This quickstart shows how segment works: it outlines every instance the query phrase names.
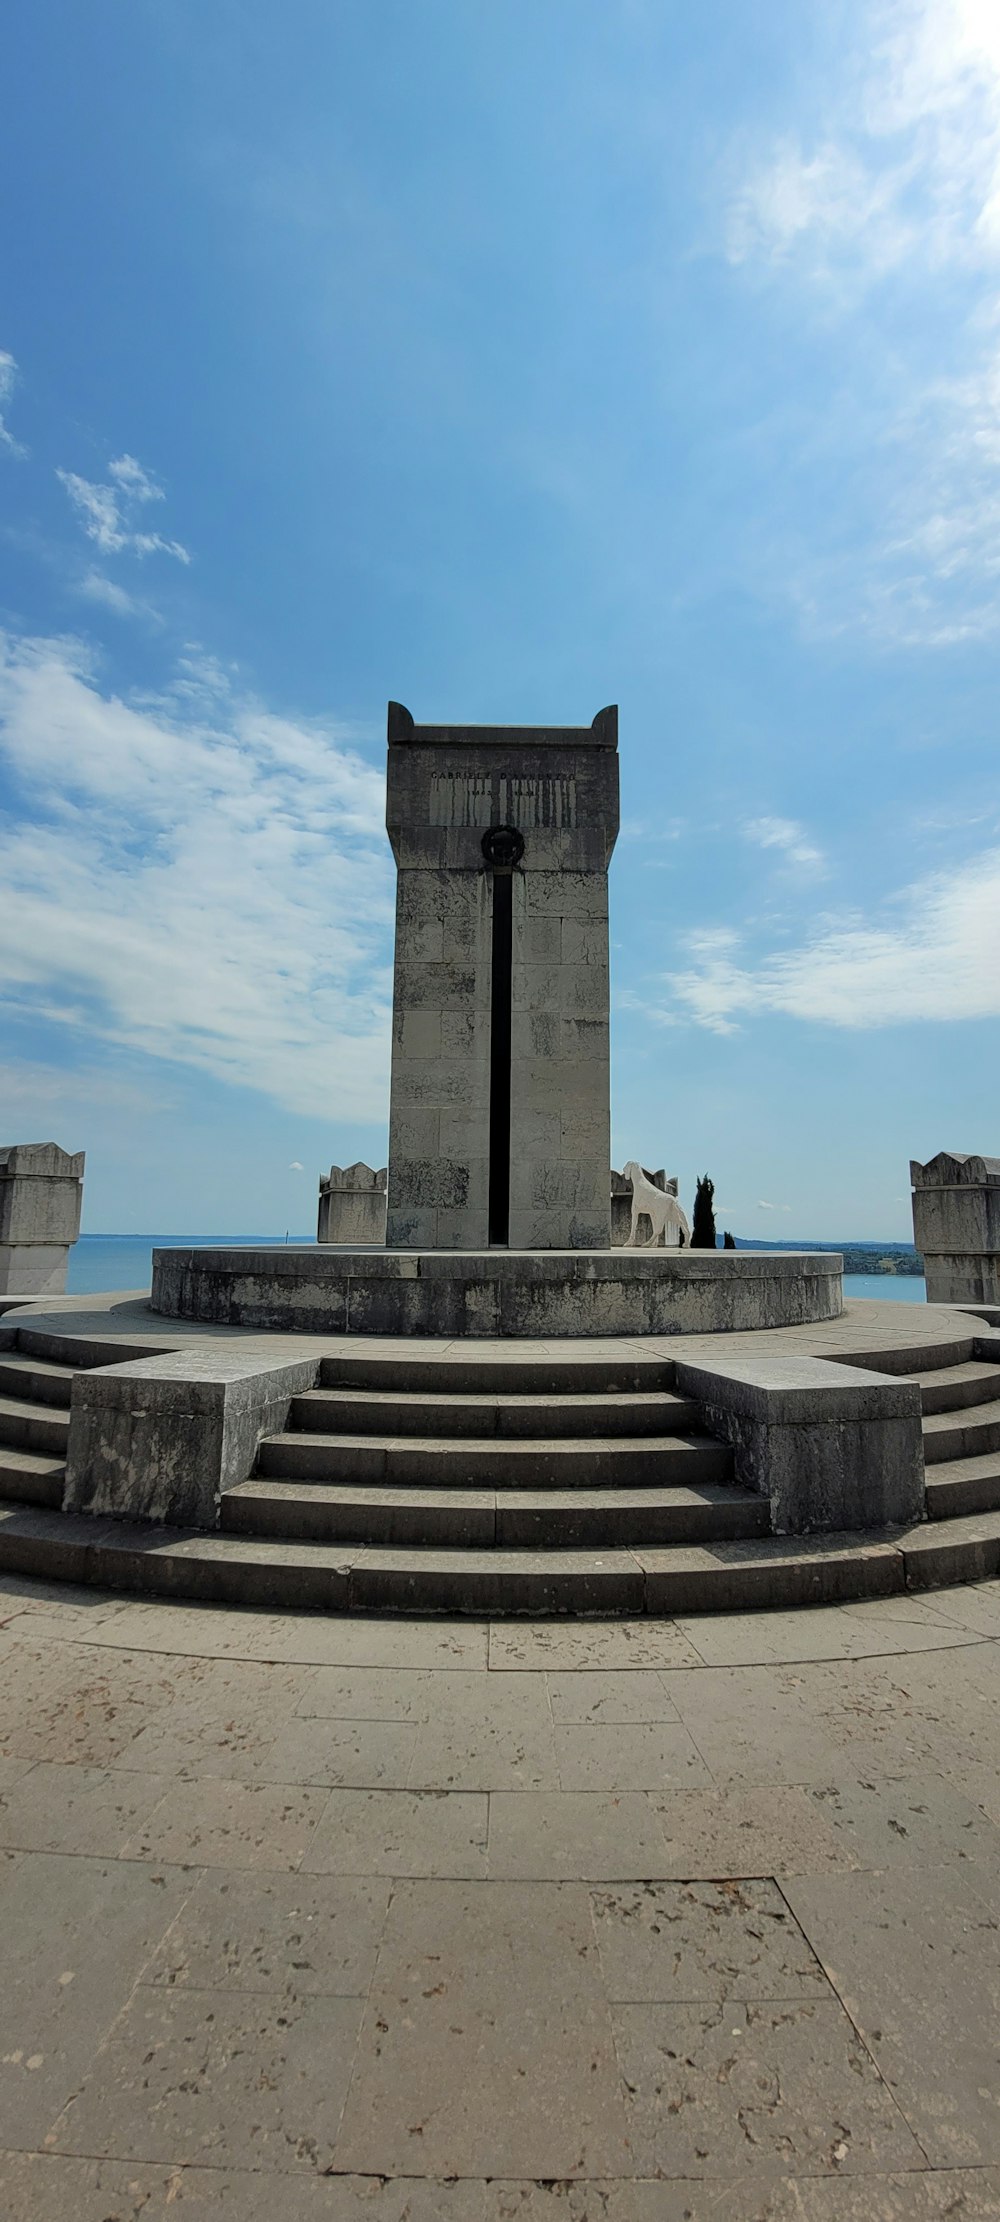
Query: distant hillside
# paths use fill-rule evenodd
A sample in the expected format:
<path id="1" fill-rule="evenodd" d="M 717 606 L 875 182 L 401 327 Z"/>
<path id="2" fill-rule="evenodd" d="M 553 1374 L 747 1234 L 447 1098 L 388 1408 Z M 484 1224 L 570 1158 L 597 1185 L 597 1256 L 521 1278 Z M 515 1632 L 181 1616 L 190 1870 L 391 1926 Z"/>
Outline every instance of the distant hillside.
<path id="1" fill-rule="evenodd" d="M 924 1262 L 922 1256 L 912 1245 L 844 1241 L 831 1243 L 803 1239 L 795 1241 L 766 1241 L 736 1237 L 736 1248 L 754 1251 L 777 1250 L 808 1250 L 843 1253 L 845 1274 L 924 1275 Z"/>

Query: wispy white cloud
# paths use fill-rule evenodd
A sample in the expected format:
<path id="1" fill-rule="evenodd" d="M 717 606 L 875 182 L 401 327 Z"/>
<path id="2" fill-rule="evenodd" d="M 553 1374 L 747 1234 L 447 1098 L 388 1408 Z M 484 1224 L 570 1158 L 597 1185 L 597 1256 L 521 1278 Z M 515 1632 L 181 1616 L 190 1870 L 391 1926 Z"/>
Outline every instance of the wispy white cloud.
<path id="1" fill-rule="evenodd" d="M 116 615 L 129 618 L 139 616 L 160 622 L 158 614 L 151 604 L 131 594 L 103 573 L 90 569 L 77 582 L 77 591 L 81 596 L 110 610 Z"/>
<path id="2" fill-rule="evenodd" d="M 165 499 L 164 490 L 134 458 L 125 453 L 109 463 L 109 483 L 92 482 L 73 472 L 58 469 L 56 474 L 65 489 L 87 536 L 106 554 L 130 552 L 141 557 L 154 553 L 165 553 L 188 565 L 191 555 L 180 542 L 142 528 L 137 521 L 147 504 Z"/>
<path id="3" fill-rule="evenodd" d="M 101 689 L 86 650 L 74 640 L 6 640 L 0 660 L 0 747 L 23 814 L 0 828 L 0 872 L 8 897 L 0 912 L 0 961 L 11 997 L 78 1030 L 254 1088 L 297 1113 L 358 1119 L 383 1115 L 387 1077 L 391 871 L 383 830 L 384 782 L 337 730 L 276 715 L 213 672 L 214 692 L 191 694 L 191 669 L 162 697 L 130 702 Z"/>
<path id="4" fill-rule="evenodd" d="M 1000 17 L 993 0 L 874 0 L 858 11 L 847 63 L 829 84 L 813 135 L 790 131 L 752 157 L 729 209 L 728 253 L 734 262 L 797 260 L 805 274 L 817 279 L 833 277 L 853 290 L 912 258 L 930 270 L 952 264 L 994 263 L 1000 251 Z"/>
<path id="5" fill-rule="evenodd" d="M 809 630 L 862 629 L 881 642 L 947 648 L 1000 631 L 1000 332 L 995 286 L 1000 256 L 1000 11 L 995 0 L 857 0 L 839 68 L 811 92 L 812 126 L 796 122 L 746 157 L 728 208 L 726 248 L 731 263 L 795 291 L 797 310 L 808 319 L 811 304 L 825 331 L 843 317 L 851 336 L 826 416 L 825 434 L 842 449 L 844 502 L 855 505 L 825 549 L 814 528 L 808 549 L 777 557 L 787 572 L 787 588 Z"/>
<path id="6" fill-rule="evenodd" d="M 746 839 L 761 848 L 779 851 L 789 865 L 808 868 L 814 874 L 825 867 L 825 861 L 821 850 L 812 842 L 805 829 L 797 822 L 774 816 L 762 816 L 744 823 L 743 832 Z"/>
<path id="7" fill-rule="evenodd" d="M 24 459 L 29 451 L 16 439 L 6 422 L 5 412 L 13 396 L 18 376 L 16 360 L 9 351 L 0 350 L 0 444 L 18 459 Z"/>
<path id="8" fill-rule="evenodd" d="M 859 240 L 864 242 L 866 277 L 879 274 L 896 264 L 912 245 L 913 227 L 900 206 L 904 178 L 899 170 L 881 175 L 853 148 L 829 140 L 808 152 L 791 137 L 769 150 L 745 178 L 729 206 L 727 248 L 730 261 L 744 264 L 760 258 L 778 265 L 803 261 L 813 277 L 830 277 L 835 269 L 856 284 L 859 274 L 856 258 Z M 841 273 L 840 266 L 848 253 L 852 259 L 850 272 Z"/>
<path id="9" fill-rule="evenodd" d="M 874 921 L 855 914 L 845 918 L 825 917 L 800 946 L 754 957 L 745 953 L 740 936 L 732 929 L 711 930 L 690 938 L 687 967 L 667 979 L 664 1015 L 673 1021 L 680 1014 L 711 1031 L 728 1034 L 742 1021 L 771 1014 L 843 1028 L 861 1029 L 906 1023 L 1000 1018 L 1000 849 L 995 849 L 901 890 Z"/>

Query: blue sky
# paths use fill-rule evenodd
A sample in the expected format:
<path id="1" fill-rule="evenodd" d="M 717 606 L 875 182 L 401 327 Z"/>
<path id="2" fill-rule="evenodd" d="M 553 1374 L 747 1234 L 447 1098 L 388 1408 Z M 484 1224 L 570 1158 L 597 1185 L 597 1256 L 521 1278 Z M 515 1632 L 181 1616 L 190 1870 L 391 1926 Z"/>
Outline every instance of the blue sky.
<path id="1" fill-rule="evenodd" d="M 991 0 L 701 0 L 284 0 L 42 0 L 10 21 L 5 44 L 0 315 L 0 1140 L 53 1138 L 89 1153 L 84 1224 L 94 1231 L 309 1232 L 321 1167 L 385 1154 L 393 885 L 383 825 L 384 702 L 393 695 L 424 719 L 579 723 L 618 700 L 624 820 L 612 871 L 614 1153 L 676 1170 L 684 1193 L 709 1169 L 726 1224 L 747 1237 L 909 1237 L 908 1157 L 999 1146 L 1000 876 L 997 687 L 1000 605 L 1000 13 Z"/>

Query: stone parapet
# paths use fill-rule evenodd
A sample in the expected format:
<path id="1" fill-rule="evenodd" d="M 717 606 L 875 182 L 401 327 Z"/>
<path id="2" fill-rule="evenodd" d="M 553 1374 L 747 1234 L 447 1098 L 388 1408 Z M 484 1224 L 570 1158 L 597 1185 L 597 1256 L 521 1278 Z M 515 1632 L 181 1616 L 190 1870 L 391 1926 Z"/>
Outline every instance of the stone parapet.
<path id="1" fill-rule="evenodd" d="M 54 1143 L 36 1144 L 0 1145 L 0 1295 L 58 1295 L 65 1291 L 69 1250 L 79 1237 L 85 1153 L 69 1154 Z"/>
<path id="2" fill-rule="evenodd" d="M 670 1335 L 743 1331 L 837 1319 L 842 1311 L 842 1259 L 837 1253 L 743 1252 L 644 1249 L 561 1251 L 294 1248 L 266 1250 L 184 1249 L 154 1250 L 151 1309 L 162 1316 L 282 1331 L 392 1335 L 505 1337 Z"/>
<path id="3" fill-rule="evenodd" d="M 926 1164 L 910 1161 L 914 1241 L 923 1258 L 928 1302 L 971 1304 L 1000 1304 L 1000 1159 L 980 1155 L 942 1152 Z"/>
<path id="4" fill-rule="evenodd" d="M 386 1235 L 386 1167 L 376 1171 L 361 1161 L 345 1168 L 331 1166 L 330 1173 L 320 1177 L 317 1239 L 320 1244 L 384 1245 Z"/>
<path id="5" fill-rule="evenodd" d="M 812 1358 L 780 1354 L 745 1359 L 677 1361 L 677 1389 L 701 1402 L 706 1428 L 733 1447 L 735 1482 L 768 1497 L 775 1534 L 802 1534 L 903 1525 L 924 1516 L 925 1486 L 920 1385 L 916 1382 Z"/>
<path id="6" fill-rule="evenodd" d="M 261 1435 L 284 1424 L 292 1396 L 312 1386 L 317 1370 L 317 1357 L 268 1363 L 260 1353 L 201 1348 L 152 1356 L 83 1372 L 73 1384 L 63 1510 L 207 1529 L 216 1527 L 222 1491 L 251 1472 Z"/>

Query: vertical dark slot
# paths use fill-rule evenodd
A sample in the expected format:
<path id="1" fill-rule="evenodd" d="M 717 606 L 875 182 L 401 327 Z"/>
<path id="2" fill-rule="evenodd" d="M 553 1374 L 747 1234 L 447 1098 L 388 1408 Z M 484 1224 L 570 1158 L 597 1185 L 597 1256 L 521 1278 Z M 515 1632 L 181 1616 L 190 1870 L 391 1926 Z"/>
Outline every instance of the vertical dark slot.
<path id="1" fill-rule="evenodd" d="M 488 1237 L 490 1244 L 507 1244 L 509 1237 L 510 1188 L 512 904 L 513 873 L 509 869 L 493 871 L 491 1051 L 490 1078 Z"/>

